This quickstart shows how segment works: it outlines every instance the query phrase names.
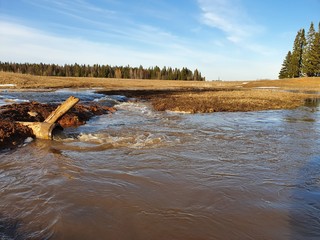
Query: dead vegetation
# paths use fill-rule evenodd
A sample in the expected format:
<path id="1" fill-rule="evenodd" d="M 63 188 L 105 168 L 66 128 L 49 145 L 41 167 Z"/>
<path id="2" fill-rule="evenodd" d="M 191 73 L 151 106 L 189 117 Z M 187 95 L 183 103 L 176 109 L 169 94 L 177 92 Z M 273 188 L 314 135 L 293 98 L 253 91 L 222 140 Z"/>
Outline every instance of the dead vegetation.
<path id="1" fill-rule="evenodd" d="M 69 77 L 36 76 L 25 74 L 21 74 L 6 72 L 0 72 L 0 84 L 15 84 L 16 86 L 11 89 L 45 89 L 68 88 L 98 88 L 98 87 L 110 90 L 121 89 L 166 89 L 189 88 L 211 88 L 230 87 L 239 85 L 239 82 L 210 82 L 188 81 L 159 80 L 150 80 L 142 79 L 144 80 L 134 79 L 97 78 Z"/>
<path id="2" fill-rule="evenodd" d="M 320 92 L 320 77 L 306 77 L 302 78 L 287 79 L 275 80 L 264 80 L 247 82 L 247 83 L 243 85 L 245 89 L 246 88 L 272 88 L 272 87 L 289 90 L 306 91 L 311 91 Z"/>
<path id="3" fill-rule="evenodd" d="M 156 111 L 168 110 L 195 113 L 199 112 L 203 113 L 225 111 L 251 111 L 275 109 L 290 109 L 295 108 L 304 104 L 305 99 L 310 98 L 319 98 L 320 86 L 320 77 L 316 78 L 305 78 L 293 79 L 253 81 L 213 82 L 176 81 L 154 80 L 109 79 L 102 78 L 82 78 L 60 77 L 43 77 L 10 73 L 0 72 L 0 84 L 15 84 L 15 89 L 45 89 L 68 88 L 101 88 L 101 92 L 108 94 L 119 94 L 132 97 L 150 100 Z M 309 90 L 313 95 L 304 93 Z M 287 92 L 292 89 L 295 92 Z M 265 90 L 269 88 L 274 90 Z"/>
<path id="4" fill-rule="evenodd" d="M 307 97 L 307 94 L 299 94 L 270 91 L 252 90 L 245 91 L 236 90 L 234 91 L 212 91 L 200 93 L 176 94 L 170 95 L 165 98 L 156 97 L 151 100 L 153 105 L 156 110 L 167 110 L 192 113 L 230 112 L 251 111 L 285 109 L 292 109 L 302 105 Z"/>
<path id="5" fill-rule="evenodd" d="M 198 89 L 152 90 L 124 90 L 102 91 L 99 93 L 114 95 L 124 95 L 129 97 L 147 100 L 151 102 L 154 108 L 159 111 L 169 110 L 174 111 L 192 113 L 230 112 L 245 111 L 273 110 L 280 109 L 292 109 L 304 104 L 306 99 L 315 97 L 315 95 L 309 94 L 285 92 L 281 91 L 269 90 L 244 89 L 227 88 L 223 89 Z"/>

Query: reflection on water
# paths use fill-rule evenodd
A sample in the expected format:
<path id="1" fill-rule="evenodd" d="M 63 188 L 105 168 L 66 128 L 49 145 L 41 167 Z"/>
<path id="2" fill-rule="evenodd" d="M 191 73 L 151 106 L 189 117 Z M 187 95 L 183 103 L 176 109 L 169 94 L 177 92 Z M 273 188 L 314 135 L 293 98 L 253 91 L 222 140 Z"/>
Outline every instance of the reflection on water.
<path id="1" fill-rule="evenodd" d="M 38 140 L 11 152 L 0 153 L 0 239 L 276 239 L 317 239 L 320 235 L 320 170 L 320 116 L 319 107 L 303 107 L 296 110 L 268 111 L 241 113 L 222 113 L 189 115 L 173 113 L 154 112 L 146 103 L 121 103 L 116 114 L 96 117 L 80 128 L 68 129 L 54 141 Z M 98 101 L 102 97 L 93 96 Z"/>

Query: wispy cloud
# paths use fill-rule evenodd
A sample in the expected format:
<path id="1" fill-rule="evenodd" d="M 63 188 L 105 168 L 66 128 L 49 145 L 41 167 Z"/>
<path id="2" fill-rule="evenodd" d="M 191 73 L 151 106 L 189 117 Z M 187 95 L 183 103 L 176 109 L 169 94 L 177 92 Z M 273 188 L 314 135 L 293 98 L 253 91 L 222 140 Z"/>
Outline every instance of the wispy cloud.
<path id="1" fill-rule="evenodd" d="M 112 6 L 117 7 L 122 6 L 123 3 L 113 2 L 108 2 L 109 9 L 94 4 L 84 0 L 67 1 L 61 0 L 56 0 L 52 1 L 46 0 L 26 0 L 31 4 L 39 8 L 45 9 L 47 11 L 51 11 L 61 16 L 71 19 L 73 23 L 65 25 L 64 22 L 48 22 L 52 26 L 51 30 L 56 29 L 60 33 L 65 33 L 66 36 L 76 37 L 91 41 L 98 42 L 111 43 L 116 42 L 125 45 L 129 45 L 133 48 L 137 45 L 141 46 L 142 44 L 147 50 L 150 46 L 159 48 L 163 50 L 181 44 L 183 40 L 169 31 L 145 22 L 142 23 L 138 21 L 130 15 L 134 13 L 127 13 L 126 11 L 112 10 Z"/>
<path id="2" fill-rule="evenodd" d="M 60 63 L 58 64 L 71 63 L 96 64 L 94 63 L 117 65 L 124 65 L 129 64 L 133 66 L 138 66 L 141 64 L 147 67 L 157 65 L 163 66 L 167 65 L 180 67 L 184 66 L 188 66 L 184 60 L 183 50 L 181 45 L 173 43 L 165 48 L 164 42 L 159 51 L 149 50 L 141 51 L 141 49 L 122 44 L 117 44 L 113 42 L 96 42 L 76 37 L 72 38 L 68 37 L 57 36 L 29 27 L 18 24 L 0 20 L 0 27 L 2 30 L 0 33 L 0 45 L 5 47 L 0 49 L 0 54 L 3 61 Z M 139 30 L 140 33 L 147 31 L 153 33 L 152 37 L 155 39 L 156 29 L 149 29 L 147 27 Z M 171 36 L 163 32 L 163 36 L 159 35 L 157 37 L 167 38 L 171 38 Z M 146 33 L 140 38 L 147 37 Z M 155 43 L 160 45 L 160 42 Z"/>
<path id="3" fill-rule="evenodd" d="M 115 13 L 116 12 L 112 10 L 105 7 L 102 8 L 95 5 L 85 0 L 75 0 L 71 1 L 57 0 L 25 0 L 25 1 L 34 6 L 45 9 L 55 11 L 63 11 L 66 13 L 70 13 L 71 12 L 81 14 L 85 12 L 88 13 L 93 13 L 93 12 L 97 13 L 106 14 L 105 16 L 108 16 Z"/>
<path id="4" fill-rule="evenodd" d="M 264 32 L 264 27 L 254 22 L 254 20 L 249 17 L 249 15 L 240 0 L 198 0 L 198 4 L 201 10 L 201 22 L 206 25 L 210 27 L 218 29 L 225 33 L 226 37 L 229 42 L 233 43 L 239 47 L 244 49 L 255 53 L 260 55 L 269 56 L 275 53 L 274 50 L 257 42 L 255 39 L 259 38 Z"/>
<path id="5" fill-rule="evenodd" d="M 207 25 L 221 30 L 227 35 L 227 39 L 232 42 L 237 43 L 242 41 L 250 37 L 259 31 L 259 26 L 252 23 L 252 22 L 238 0 L 198 0 L 199 6 L 202 12 L 202 22 Z"/>

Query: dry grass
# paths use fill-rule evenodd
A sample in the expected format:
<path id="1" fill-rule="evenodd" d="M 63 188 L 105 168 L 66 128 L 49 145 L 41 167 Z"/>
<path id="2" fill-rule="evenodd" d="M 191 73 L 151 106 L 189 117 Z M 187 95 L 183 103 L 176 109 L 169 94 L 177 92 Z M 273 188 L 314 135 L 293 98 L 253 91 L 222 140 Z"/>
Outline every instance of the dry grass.
<path id="1" fill-rule="evenodd" d="M 243 85 L 243 87 L 248 88 L 271 87 L 275 87 L 283 89 L 290 90 L 311 91 L 315 91 L 320 92 L 320 77 L 312 77 L 308 78 L 299 78 L 291 79 L 271 80 L 265 80 L 248 82 L 248 83 Z"/>
<path id="2" fill-rule="evenodd" d="M 68 88 L 95 88 L 99 87 L 110 90 L 117 89 L 162 89 L 185 88 L 212 88 L 231 87 L 239 84 L 235 82 L 207 82 L 185 81 L 156 80 L 123 79 L 97 78 L 87 78 L 65 77 L 52 77 L 36 76 L 24 74 L 11 73 L 7 72 L 0 72 L 0 84 L 15 84 L 17 89 L 25 89 L 23 88 L 33 89 Z"/>
<path id="3" fill-rule="evenodd" d="M 236 90 L 234 91 L 211 91 L 200 93 L 177 94 L 169 95 L 164 98 L 160 96 L 159 97 L 155 97 L 151 100 L 153 105 L 156 110 L 167 110 L 192 113 L 228 112 L 246 111 L 250 111 L 284 109 L 290 109 L 295 108 L 304 104 L 306 98 L 310 97 L 311 95 L 294 93 L 259 90 L 250 90 L 246 91 L 242 90 Z"/>
<path id="4" fill-rule="evenodd" d="M 246 82 L 204 82 L 182 81 L 146 80 L 118 79 L 92 78 L 56 77 L 43 77 L 10 73 L 0 72 L 0 84 L 15 84 L 17 89 L 43 89 L 66 88 L 102 88 L 106 94 L 122 94 L 131 97 L 145 98 L 151 101 L 156 110 L 169 110 L 195 113 L 200 112 L 204 113 L 208 112 L 229 111 L 250 111 L 274 109 L 291 109 L 303 105 L 306 98 L 319 98 L 320 86 L 320 78 L 310 78 L 275 80 L 269 80 Z M 313 91 L 318 94 L 310 95 L 302 93 L 292 93 L 281 91 L 279 89 L 301 91 Z M 256 88 L 267 88 L 276 86 L 277 90 L 264 90 Z"/>

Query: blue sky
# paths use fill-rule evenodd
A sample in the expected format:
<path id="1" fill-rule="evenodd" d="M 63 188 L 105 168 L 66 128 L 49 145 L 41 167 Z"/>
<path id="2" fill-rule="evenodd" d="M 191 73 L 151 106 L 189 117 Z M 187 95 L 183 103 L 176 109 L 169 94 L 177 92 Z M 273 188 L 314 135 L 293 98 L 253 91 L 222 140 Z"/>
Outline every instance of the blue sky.
<path id="1" fill-rule="evenodd" d="M 207 80 L 241 80 L 274 79 L 278 77 L 278 73 L 286 53 L 291 50 L 297 31 L 301 28 L 308 30 L 312 20 L 317 26 L 320 19 L 320 0 L 95 0 L 0 0 L 0 61 L 48 63 L 62 64 L 66 63 L 124 65 L 149 67 L 154 66 L 187 67 L 193 70 L 197 68 Z"/>

